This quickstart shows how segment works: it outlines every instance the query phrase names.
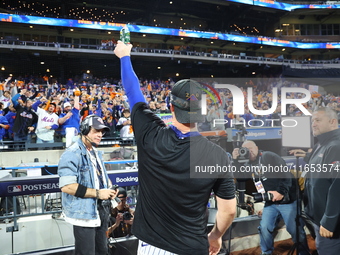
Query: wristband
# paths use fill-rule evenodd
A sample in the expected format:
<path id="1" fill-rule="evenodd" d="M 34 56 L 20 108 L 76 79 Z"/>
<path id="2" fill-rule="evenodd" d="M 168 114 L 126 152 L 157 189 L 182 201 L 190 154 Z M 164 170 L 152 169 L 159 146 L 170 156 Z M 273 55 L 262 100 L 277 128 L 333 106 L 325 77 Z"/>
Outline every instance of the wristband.
<path id="1" fill-rule="evenodd" d="M 79 184 L 75 194 L 76 197 L 84 198 L 87 190 L 87 187 L 83 186 L 84 185 Z"/>
<path id="2" fill-rule="evenodd" d="M 99 191 L 100 190 L 96 189 L 96 198 L 99 199 Z"/>

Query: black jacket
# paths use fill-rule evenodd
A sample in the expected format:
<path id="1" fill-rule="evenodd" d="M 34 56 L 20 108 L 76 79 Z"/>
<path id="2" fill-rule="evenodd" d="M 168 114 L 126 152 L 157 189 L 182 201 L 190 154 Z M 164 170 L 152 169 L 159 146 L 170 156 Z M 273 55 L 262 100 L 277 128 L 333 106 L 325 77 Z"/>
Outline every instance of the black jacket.
<path id="1" fill-rule="evenodd" d="M 28 134 L 28 127 L 35 126 L 38 120 L 38 117 L 31 107 L 31 109 L 27 109 L 26 107 L 22 107 L 19 103 L 15 108 L 16 108 L 16 117 L 14 122 L 13 131 L 15 133 L 26 135 Z"/>
<path id="2" fill-rule="evenodd" d="M 340 226 L 340 199 L 339 201 L 340 190 L 340 129 L 337 129 L 317 136 L 318 142 L 315 146 L 307 162 L 308 162 L 304 170 L 309 170 L 306 176 L 304 197 L 305 199 L 305 210 L 307 215 L 312 221 L 318 225 L 321 225 L 331 232 L 339 232 Z"/>
<path id="3" fill-rule="evenodd" d="M 254 174 L 255 181 L 261 180 L 262 183 L 266 192 L 271 191 L 276 191 L 284 196 L 284 200 L 276 202 L 268 201 L 267 200 L 266 205 L 274 204 L 290 203 L 296 200 L 296 181 L 293 175 L 290 171 L 269 172 L 269 171 L 261 173 L 263 169 L 259 168 L 260 175 Z M 268 151 L 259 151 L 259 155 L 257 157 L 255 161 L 250 161 L 244 165 L 248 169 L 253 166 L 258 166 L 260 165 L 270 167 L 277 167 L 277 169 L 282 169 L 289 170 L 284 160 L 280 156 L 275 153 Z M 244 181 L 244 180 L 252 178 L 252 173 L 250 172 L 238 173 L 234 175 L 236 176 L 238 180 Z M 241 169 L 241 164 L 235 159 L 233 165 L 235 165 L 237 169 Z"/>

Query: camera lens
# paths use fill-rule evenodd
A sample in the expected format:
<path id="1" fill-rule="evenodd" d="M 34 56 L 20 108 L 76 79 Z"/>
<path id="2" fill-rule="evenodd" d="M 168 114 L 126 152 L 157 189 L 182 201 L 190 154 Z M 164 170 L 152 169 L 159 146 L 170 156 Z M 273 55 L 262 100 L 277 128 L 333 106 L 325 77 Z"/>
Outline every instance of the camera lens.
<path id="1" fill-rule="evenodd" d="M 262 193 L 254 193 L 252 194 L 253 196 L 255 204 L 257 202 L 262 202 L 263 200 Z"/>
<path id="2" fill-rule="evenodd" d="M 273 196 L 274 195 L 268 192 L 264 192 L 266 193 L 253 193 L 252 195 L 254 199 L 255 204 L 257 202 L 272 201 Z"/>
<path id="3" fill-rule="evenodd" d="M 268 199 L 268 194 L 266 193 L 262 193 L 263 202 L 264 201 L 268 201 L 269 197 Z"/>
<path id="4" fill-rule="evenodd" d="M 246 152 L 245 148 L 241 148 L 239 151 L 239 154 L 242 155 L 246 154 Z"/>
<path id="5" fill-rule="evenodd" d="M 133 217 L 132 216 L 129 212 L 125 212 L 123 215 L 123 220 L 129 220 Z"/>
<path id="6" fill-rule="evenodd" d="M 248 148 L 244 147 L 241 147 L 239 150 L 239 157 L 246 159 L 250 158 L 249 157 L 249 152 Z"/>

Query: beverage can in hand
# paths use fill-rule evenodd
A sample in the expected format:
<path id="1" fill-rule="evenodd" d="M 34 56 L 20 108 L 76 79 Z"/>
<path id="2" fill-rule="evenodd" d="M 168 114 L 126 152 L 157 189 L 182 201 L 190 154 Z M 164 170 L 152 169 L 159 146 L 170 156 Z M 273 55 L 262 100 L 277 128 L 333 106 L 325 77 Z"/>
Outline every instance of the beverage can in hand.
<path id="1" fill-rule="evenodd" d="M 130 32 L 127 26 L 125 25 L 120 31 L 120 39 L 123 43 L 128 44 L 130 43 Z"/>

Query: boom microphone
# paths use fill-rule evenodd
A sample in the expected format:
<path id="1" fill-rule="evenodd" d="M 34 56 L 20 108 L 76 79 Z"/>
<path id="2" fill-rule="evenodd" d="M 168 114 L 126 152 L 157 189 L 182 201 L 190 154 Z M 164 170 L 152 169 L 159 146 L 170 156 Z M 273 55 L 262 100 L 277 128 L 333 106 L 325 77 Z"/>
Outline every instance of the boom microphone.
<path id="1" fill-rule="evenodd" d="M 98 147 L 98 144 L 94 143 L 91 139 L 86 136 L 84 136 L 86 140 L 90 142 L 90 144 L 94 147 Z"/>

